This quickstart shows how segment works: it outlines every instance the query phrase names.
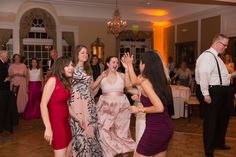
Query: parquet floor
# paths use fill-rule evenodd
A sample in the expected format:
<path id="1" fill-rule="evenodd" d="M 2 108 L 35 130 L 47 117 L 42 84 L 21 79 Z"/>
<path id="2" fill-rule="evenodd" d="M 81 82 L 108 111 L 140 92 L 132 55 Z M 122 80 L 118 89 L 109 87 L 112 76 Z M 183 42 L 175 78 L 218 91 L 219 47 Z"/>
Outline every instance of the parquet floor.
<path id="1" fill-rule="evenodd" d="M 53 157 L 53 152 L 49 145 L 45 142 L 43 138 L 43 134 L 44 128 L 41 120 L 20 120 L 20 124 L 15 128 L 15 132 L 12 134 L 5 132 L 0 133 L 0 157 Z M 172 139 L 169 145 L 168 157 L 204 157 L 203 150 L 202 136 L 201 129 L 201 119 L 197 117 L 193 117 L 192 122 L 188 123 L 186 119 L 182 119 L 174 120 L 174 123 L 176 130 Z M 226 139 L 227 145 L 231 146 L 231 149 L 226 151 L 215 151 L 215 157 L 236 157 L 236 117 L 230 118 L 230 124 L 228 129 L 229 135 L 228 133 Z M 134 135 L 134 118 L 131 124 L 131 131 Z M 186 126 L 189 130 L 185 128 Z M 132 156 L 132 154 L 129 155 Z"/>

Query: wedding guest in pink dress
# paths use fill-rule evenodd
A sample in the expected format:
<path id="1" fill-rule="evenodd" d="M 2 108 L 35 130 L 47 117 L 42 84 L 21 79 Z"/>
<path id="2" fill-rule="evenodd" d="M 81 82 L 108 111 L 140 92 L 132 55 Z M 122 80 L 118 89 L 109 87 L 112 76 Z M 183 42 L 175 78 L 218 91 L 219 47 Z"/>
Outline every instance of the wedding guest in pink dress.
<path id="1" fill-rule="evenodd" d="M 20 85 L 18 94 L 17 99 L 17 103 L 18 113 L 23 113 L 27 104 L 28 100 L 28 70 L 25 64 L 21 63 L 21 56 L 18 54 L 14 54 L 13 57 L 13 61 L 14 63 L 9 66 L 8 72 L 10 77 L 11 87 L 12 89 L 12 85 Z"/>
<path id="2" fill-rule="evenodd" d="M 69 122 L 69 116 L 68 101 L 70 97 L 70 91 L 71 83 L 70 78 L 72 77 L 74 69 L 71 59 L 67 57 L 59 57 L 49 73 L 49 77 L 44 87 L 41 103 L 40 105 L 41 109 L 42 117 L 45 127 L 44 137 L 47 142 L 53 147 L 54 153 L 54 157 L 71 157 L 71 141 L 72 137 L 71 128 Z"/>
<path id="3" fill-rule="evenodd" d="M 80 45 L 76 47 L 73 59 L 76 66 L 73 76 L 71 97 L 69 106 L 70 113 L 72 118 L 71 118 L 70 122 L 72 129 L 72 133 L 73 137 L 72 146 L 73 157 L 103 157 L 101 146 L 99 142 L 98 120 L 97 115 L 96 107 L 94 99 L 95 92 L 94 91 L 99 84 L 103 76 L 101 74 L 93 84 L 93 77 L 88 58 L 89 58 L 88 52 L 86 46 Z"/>
<path id="4" fill-rule="evenodd" d="M 41 117 L 40 108 L 40 104 L 42 93 L 42 87 L 44 79 L 43 78 L 43 74 L 42 70 L 39 66 L 39 62 L 36 58 L 32 58 L 31 63 L 31 65 L 28 71 L 29 75 L 29 90 L 28 88 L 29 94 L 29 99 L 23 117 L 26 119 L 30 119 L 39 118 Z"/>
<path id="5" fill-rule="evenodd" d="M 136 145 L 135 141 L 131 138 L 130 131 L 129 126 L 130 128 L 130 122 L 131 112 L 129 108 L 130 104 L 128 99 L 124 93 L 124 87 L 130 87 L 130 83 L 128 73 L 126 69 L 125 74 L 117 72 L 119 65 L 119 61 L 117 57 L 111 56 L 106 59 L 106 65 L 108 69 L 106 70 L 107 76 L 103 78 L 100 84 L 101 85 L 102 93 L 97 104 L 97 109 L 99 122 L 100 140 L 101 145 L 103 150 L 104 157 L 112 157 L 118 154 L 122 154 L 122 156 L 127 156 L 127 153 L 135 150 Z"/>

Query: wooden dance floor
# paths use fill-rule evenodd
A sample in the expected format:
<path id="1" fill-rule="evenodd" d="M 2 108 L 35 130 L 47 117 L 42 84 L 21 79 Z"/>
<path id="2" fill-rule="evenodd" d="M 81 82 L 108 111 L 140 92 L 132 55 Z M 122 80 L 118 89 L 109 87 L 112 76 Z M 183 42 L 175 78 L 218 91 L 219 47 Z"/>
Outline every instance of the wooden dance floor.
<path id="1" fill-rule="evenodd" d="M 0 133 L 0 157 L 53 157 L 53 152 L 49 145 L 44 141 L 43 136 L 44 128 L 41 120 L 20 120 L 20 124 L 15 129 L 14 133 L 12 134 L 5 132 Z M 201 127 L 202 127 L 202 120 L 197 116 L 192 118 L 192 121 L 189 123 L 187 119 L 181 119 L 173 120 L 175 126 L 175 130 L 174 135 L 170 143 L 168 153 L 168 157 L 204 157 Z M 231 146 L 231 149 L 222 151 L 218 150 L 215 153 L 215 157 L 236 157 L 236 116 L 231 118 L 226 140 L 227 145 Z M 134 118 L 132 118 L 131 129 L 132 135 L 134 135 L 134 122 Z M 129 154 L 132 156 L 132 153 Z"/>

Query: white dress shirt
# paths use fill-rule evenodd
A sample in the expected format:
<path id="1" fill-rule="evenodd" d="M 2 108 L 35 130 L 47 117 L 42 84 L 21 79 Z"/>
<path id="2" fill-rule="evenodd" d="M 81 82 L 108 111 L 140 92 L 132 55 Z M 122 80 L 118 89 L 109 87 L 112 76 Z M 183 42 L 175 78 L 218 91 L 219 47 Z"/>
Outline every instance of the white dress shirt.
<path id="1" fill-rule="evenodd" d="M 216 57 L 219 65 L 222 81 L 222 86 L 227 86 L 230 84 L 230 80 L 231 76 L 228 72 L 226 67 L 224 63 L 220 57 L 218 57 L 218 53 L 219 52 L 215 51 L 212 47 L 204 52 L 199 56 L 196 62 L 195 75 L 195 77 L 197 84 L 200 84 L 201 90 L 203 95 L 209 95 L 209 85 L 220 85 L 220 82 L 218 70 L 216 61 L 214 57 Z M 206 51 L 210 51 L 212 53 L 206 52 Z M 214 56 L 213 56 L 212 54 L 214 54 Z"/>

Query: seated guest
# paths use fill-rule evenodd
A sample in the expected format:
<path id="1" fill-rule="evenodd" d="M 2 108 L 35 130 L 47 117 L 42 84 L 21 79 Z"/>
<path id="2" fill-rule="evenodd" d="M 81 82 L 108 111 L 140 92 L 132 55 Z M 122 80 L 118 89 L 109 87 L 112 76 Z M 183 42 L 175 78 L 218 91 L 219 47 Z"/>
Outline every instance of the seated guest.
<path id="1" fill-rule="evenodd" d="M 178 78 L 178 82 L 177 84 L 185 86 L 190 87 L 192 81 L 192 77 L 191 70 L 187 67 L 187 63 L 186 62 L 182 62 L 180 67 L 177 71 L 176 73 L 172 79 L 174 79 Z"/>

